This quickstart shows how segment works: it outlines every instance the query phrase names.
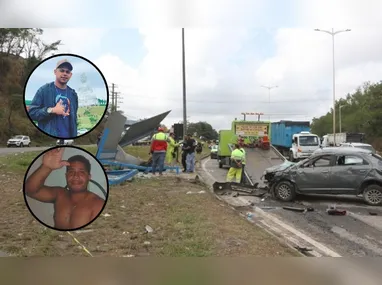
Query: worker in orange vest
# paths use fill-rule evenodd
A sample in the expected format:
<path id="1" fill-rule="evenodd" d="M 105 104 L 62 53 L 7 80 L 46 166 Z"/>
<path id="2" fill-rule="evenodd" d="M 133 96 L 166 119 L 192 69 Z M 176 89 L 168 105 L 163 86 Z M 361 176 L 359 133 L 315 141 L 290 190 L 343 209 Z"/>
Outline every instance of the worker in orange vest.
<path id="1" fill-rule="evenodd" d="M 167 142 L 167 136 L 164 132 L 163 128 L 159 127 L 157 133 L 153 135 L 151 142 L 151 147 L 150 152 L 152 155 L 152 172 L 154 176 L 156 173 L 156 168 L 158 167 L 159 176 L 163 174 L 162 173 L 164 166 L 168 143 Z"/>

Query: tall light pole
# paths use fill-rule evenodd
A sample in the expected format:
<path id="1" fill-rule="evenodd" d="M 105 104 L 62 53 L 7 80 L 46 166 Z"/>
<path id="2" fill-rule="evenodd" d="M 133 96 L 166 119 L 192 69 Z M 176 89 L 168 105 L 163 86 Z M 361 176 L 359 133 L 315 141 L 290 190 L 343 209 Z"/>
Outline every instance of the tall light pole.
<path id="1" fill-rule="evenodd" d="M 269 108 L 268 113 L 270 114 L 271 109 L 270 105 L 271 101 L 271 89 L 277 88 L 279 86 L 262 86 L 260 87 L 267 88 L 269 93 L 268 96 L 269 94 Z M 271 119 L 269 114 L 269 116 L 269 122 Z"/>
<path id="2" fill-rule="evenodd" d="M 183 136 L 186 135 L 187 129 L 187 119 L 186 100 L 186 80 L 185 61 L 185 47 L 184 32 L 184 28 L 182 28 L 182 64 L 183 82 Z"/>
<path id="3" fill-rule="evenodd" d="M 346 106 L 344 105 L 340 105 L 339 108 L 339 132 L 342 133 L 342 116 L 341 111 L 342 107 Z"/>
<path id="4" fill-rule="evenodd" d="M 335 112 L 336 114 L 335 99 L 335 54 L 334 36 L 337 34 L 345 32 L 350 32 L 351 30 L 352 29 L 347 29 L 335 31 L 334 30 L 332 27 L 331 31 L 326 30 L 316 29 L 313 31 L 323 32 L 328 34 L 332 36 L 332 57 L 333 67 L 332 65 L 333 71 L 333 131 L 334 145 L 336 145 L 336 120 Z"/>

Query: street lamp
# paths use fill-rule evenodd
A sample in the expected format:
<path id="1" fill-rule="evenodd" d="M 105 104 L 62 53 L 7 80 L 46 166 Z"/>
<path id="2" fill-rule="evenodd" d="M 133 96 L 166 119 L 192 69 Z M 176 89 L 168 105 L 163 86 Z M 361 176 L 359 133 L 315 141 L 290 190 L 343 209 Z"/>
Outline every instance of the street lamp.
<path id="1" fill-rule="evenodd" d="M 342 107 L 343 107 L 347 105 L 340 105 L 339 108 L 339 118 L 340 116 L 339 121 L 339 132 L 342 133 L 342 118 L 341 111 Z"/>
<path id="2" fill-rule="evenodd" d="M 270 104 L 271 102 L 270 97 L 271 93 L 271 89 L 278 88 L 278 86 L 263 86 L 265 85 L 262 86 L 260 87 L 267 88 L 269 92 L 268 96 L 269 94 L 269 115 L 271 110 Z M 269 117 L 269 121 L 271 120 L 270 118 L 270 114 Z"/>
<path id="3" fill-rule="evenodd" d="M 183 89 L 183 135 L 186 135 L 187 129 L 187 114 L 186 87 L 186 71 L 185 52 L 185 32 L 183 27 L 182 29 L 182 69 Z"/>
<path id="4" fill-rule="evenodd" d="M 314 29 L 314 31 L 323 32 L 328 34 L 332 36 L 332 51 L 333 71 L 333 133 L 334 145 L 336 145 L 336 126 L 335 115 L 336 111 L 335 102 L 335 63 L 334 36 L 337 34 L 345 32 L 350 32 L 351 30 L 352 29 L 347 29 L 335 31 L 334 30 L 332 27 L 331 31 L 318 29 Z"/>

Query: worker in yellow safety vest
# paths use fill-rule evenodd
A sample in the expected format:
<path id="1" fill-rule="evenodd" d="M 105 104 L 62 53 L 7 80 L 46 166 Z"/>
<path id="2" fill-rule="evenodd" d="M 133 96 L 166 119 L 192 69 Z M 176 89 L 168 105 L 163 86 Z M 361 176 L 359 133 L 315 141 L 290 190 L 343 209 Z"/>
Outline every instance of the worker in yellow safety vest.
<path id="1" fill-rule="evenodd" d="M 175 147 L 176 149 L 179 145 L 179 144 L 175 142 L 175 135 L 174 133 L 170 133 L 168 139 L 168 143 L 166 155 L 166 164 L 168 164 L 168 166 L 175 166 L 175 162 L 177 157 L 177 155 L 175 152 Z"/>
<path id="2" fill-rule="evenodd" d="M 244 185 L 245 181 L 245 173 L 246 157 L 246 152 L 244 148 L 244 147 L 241 146 L 240 148 L 240 152 L 241 150 L 243 154 L 242 167 L 241 183 L 243 183 Z"/>
<path id="3" fill-rule="evenodd" d="M 244 153 L 240 150 L 240 146 L 239 144 L 235 144 L 235 149 L 232 151 L 231 156 L 231 166 L 228 172 L 227 177 L 227 182 L 232 182 L 235 178 L 237 183 L 241 183 L 242 171 L 242 163 L 245 158 L 245 157 Z"/>

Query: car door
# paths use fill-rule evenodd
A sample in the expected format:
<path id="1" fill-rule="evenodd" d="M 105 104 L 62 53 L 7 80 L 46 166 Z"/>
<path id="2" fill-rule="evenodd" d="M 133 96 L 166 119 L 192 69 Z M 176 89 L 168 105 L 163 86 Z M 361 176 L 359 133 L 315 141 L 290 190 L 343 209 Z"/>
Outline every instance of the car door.
<path id="1" fill-rule="evenodd" d="M 306 162 L 297 169 L 296 174 L 295 181 L 298 188 L 301 192 L 310 193 L 325 193 L 330 192 L 332 186 L 330 182 L 331 172 L 331 168 L 335 159 L 334 155 L 326 154 L 322 155 L 313 157 Z"/>
<path id="2" fill-rule="evenodd" d="M 368 161 L 362 158 L 362 156 L 355 154 L 347 154 L 345 155 L 337 155 L 335 164 L 332 168 L 332 176 L 331 178 L 333 186 L 332 190 L 333 194 L 352 194 L 357 191 L 359 187 L 372 168 Z"/>

